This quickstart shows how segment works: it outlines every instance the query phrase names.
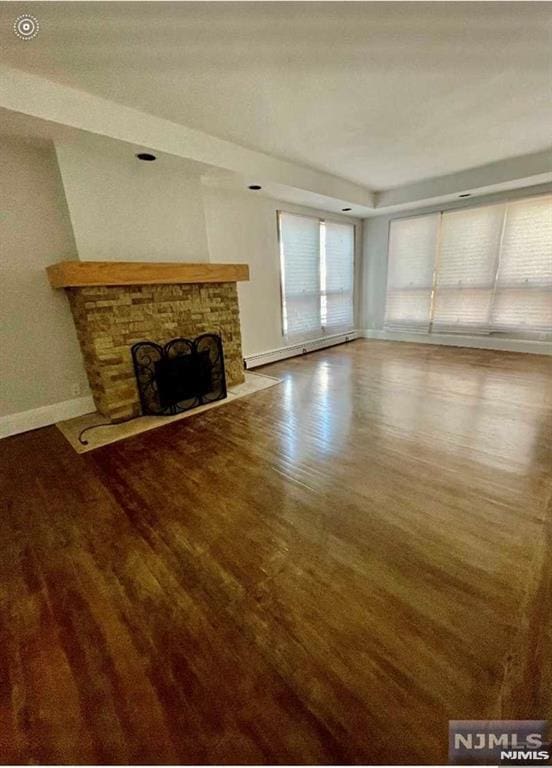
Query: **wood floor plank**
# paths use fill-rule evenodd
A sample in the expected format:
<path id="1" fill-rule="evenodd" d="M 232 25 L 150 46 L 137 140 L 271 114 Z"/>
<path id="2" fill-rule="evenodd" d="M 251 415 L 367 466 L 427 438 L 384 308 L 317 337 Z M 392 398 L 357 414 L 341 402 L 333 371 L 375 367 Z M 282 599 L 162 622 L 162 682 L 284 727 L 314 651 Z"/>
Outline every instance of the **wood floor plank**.
<path id="1" fill-rule="evenodd" d="M 265 372 L 283 379 L 278 387 L 80 456 L 53 426 L 0 442 L 2 510 L 0 524 L 0 747 L 8 762 L 192 763 L 431 763 L 447 761 L 447 719 L 552 718 L 551 671 L 552 623 L 552 357 L 362 341 L 268 366 Z"/>

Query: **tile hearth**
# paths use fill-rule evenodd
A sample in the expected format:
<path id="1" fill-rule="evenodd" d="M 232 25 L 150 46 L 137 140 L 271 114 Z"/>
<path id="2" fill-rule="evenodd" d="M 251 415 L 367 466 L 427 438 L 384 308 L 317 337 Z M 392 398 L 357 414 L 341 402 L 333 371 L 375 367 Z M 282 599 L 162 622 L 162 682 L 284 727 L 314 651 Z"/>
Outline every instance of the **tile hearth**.
<path id="1" fill-rule="evenodd" d="M 77 453 L 84 453 L 109 444 L 122 440 L 152 429 L 166 425 L 179 420 L 193 416 L 216 407 L 220 407 L 246 396 L 251 395 L 281 383 L 280 379 L 247 371 L 243 382 L 229 388 L 226 399 L 220 400 L 171 416 L 151 416 L 139 417 L 130 421 L 121 423 L 107 423 L 104 416 L 96 412 L 61 422 L 56 425 Z M 88 443 L 84 445 L 79 442 L 79 433 L 91 427 L 82 438 Z"/>

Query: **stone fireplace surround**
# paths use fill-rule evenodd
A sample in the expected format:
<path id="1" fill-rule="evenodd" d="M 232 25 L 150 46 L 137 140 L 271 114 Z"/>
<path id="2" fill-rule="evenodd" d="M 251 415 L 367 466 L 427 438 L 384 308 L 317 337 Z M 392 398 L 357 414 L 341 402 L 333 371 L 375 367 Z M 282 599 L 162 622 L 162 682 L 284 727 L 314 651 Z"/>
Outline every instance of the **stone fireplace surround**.
<path id="1" fill-rule="evenodd" d="M 176 337 L 192 338 L 208 332 L 218 333 L 222 337 L 227 381 L 230 386 L 243 382 L 244 375 L 237 289 L 237 280 L 248 280 L 248 265 L 204 264 L 171 264 L 104 262 L 63 262 L 47 268 L 51 286 L 65 288 L 74 320 L 94 401 L 99 412 L 114 422 L 140 415 L 140 402 L 130 350 L 134 343 L 147 340 L 163 344 Z"/>

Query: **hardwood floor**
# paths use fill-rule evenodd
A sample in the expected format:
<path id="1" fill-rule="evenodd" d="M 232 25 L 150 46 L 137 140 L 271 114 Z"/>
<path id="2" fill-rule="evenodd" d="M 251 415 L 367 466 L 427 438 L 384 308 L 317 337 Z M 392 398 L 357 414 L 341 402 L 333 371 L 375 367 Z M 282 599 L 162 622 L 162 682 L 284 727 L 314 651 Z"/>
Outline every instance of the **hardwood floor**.
<path id="1" fill-rule="evenodd" d="M 0 524 L 0 752 L 2 762 L 199 763 L 446 763 L 448 719 L 552 718 L 552 358 L 385 342 L 359 341 L 264 368 L 283 379 L 281 386 L 79 457 L 54 426 L 1 441 L 2 509 Z"/>

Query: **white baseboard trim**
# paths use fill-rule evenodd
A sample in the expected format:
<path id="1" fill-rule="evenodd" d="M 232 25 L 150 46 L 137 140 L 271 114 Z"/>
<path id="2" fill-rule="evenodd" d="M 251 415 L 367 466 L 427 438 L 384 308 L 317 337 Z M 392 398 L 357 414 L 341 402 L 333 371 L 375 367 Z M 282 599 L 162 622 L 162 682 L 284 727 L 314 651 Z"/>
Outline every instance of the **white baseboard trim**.
<path id="1" fill-rule="evenodd" d="M 54 423 L 86 414 L 95 411 L 95 406 L 92 396 L 81 397 L 33 409 L 0 417 L 0 438 L 6 437 L 50 425 Z"/>
<path id="2" fill-rule="evenodd" d="M 358 334 L 363 338 L 439 345 L 507 351 L 522 352 L 545 355 L 552 355 L 552 343 L 548 342 L 522 339 L 509 339 L 492 336 L 486 337 L 478 336 L 443 334 L 429 334 L 387 331 L 376 329 L 365 329 Z"/>
<path id="3" fill-rule="evenodd" d="M 268 351 L 247 356 L 244 358 L 248 369 L 249 369 L 275 362 L 284 359 L 300 355 L 353 340 L 359 337 L 359 332 L 355 330 L 350 331 L 319 338 Z"/>

